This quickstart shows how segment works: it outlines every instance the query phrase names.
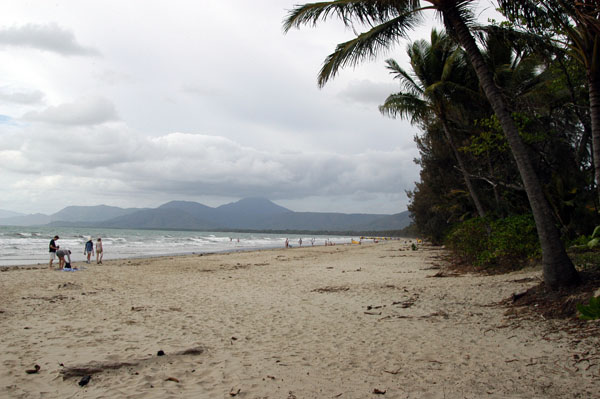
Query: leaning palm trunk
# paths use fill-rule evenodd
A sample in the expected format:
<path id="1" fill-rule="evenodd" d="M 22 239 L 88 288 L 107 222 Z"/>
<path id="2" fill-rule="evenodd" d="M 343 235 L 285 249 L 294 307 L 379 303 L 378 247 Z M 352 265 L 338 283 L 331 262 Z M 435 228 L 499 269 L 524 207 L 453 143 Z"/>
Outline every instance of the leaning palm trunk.
<path id="1" fill-rule="evenodd" d="M 553 289 L 563 286 L 573 285 L 579 281 L 579 277 L 561 242 L 559 231 L 555 224 L 551 208 L 543 192 L 542 187 L 528 156 L 527 150 L 519 135 L 518 130 L 508 110 L 500 91 L 494 82 L 492 74 L 486 64 L 473 38 L 455 6 L 451 6 L 442 10 L 446 22 L 454 30 L 459 42 L 466 52 L 476 72 L 481 85 L 503 129 L 520 173 L 532 210 L 537 229 L 542 251 L 543 274 L 544 282 Z"/>
<path id="2" fill-rule="evenodd" d="M 589 91 L 590 113 L 591 121 L 592 141 L 593 159 L 595 171 L 596 186 L 597 188 L 599 199 L 600 197 L 600 72 L 595 71 L 588 68 L 587 75 L 588 75 Z"/>
<path id="3" fill-rule="evenodd" d="M 466 168 L 462 157 L 455 143 L 446 121 L 443 117 L 439 119 L 441 119 L 445 135 L 458 163 L 471 198 L 475 206 L 479 216 L 482 218 L 485 218 L 486 214 L 475 189 L 472 183 Z"/>

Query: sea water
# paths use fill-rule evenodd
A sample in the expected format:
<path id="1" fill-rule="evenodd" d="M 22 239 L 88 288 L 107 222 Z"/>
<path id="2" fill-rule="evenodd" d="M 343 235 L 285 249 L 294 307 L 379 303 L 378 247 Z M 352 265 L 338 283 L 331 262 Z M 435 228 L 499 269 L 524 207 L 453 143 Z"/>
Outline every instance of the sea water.
<path id="1" fill-rule="evenodd" d="M 302 246 L 310 246 L 314 238 L 314 245 L 324 245 L 327 240 L 337 244 L 350 243 L 352 238 L 343 236 L 312 236 L 289 234 L 217 232 L 115 229 L 88 228 L 9 226 L 0 226 L 0 266 L 10 266 L 40 264 L 47 264 L 49 260 L 49 241 L 57 234 L 60 238 L 56 243 L 62 249 L 71 249 L 71 258 L 74 264 L 85 262 L 84 247 L 87 237 L 91 237 L 95 245 L 99 236 L 102 240 L 105 260 L 114 259 L 162 256 L 170 255 L 191 254 L 254 250 L 272 248 L 283 248 L 287 237 L 291 246 L 297 247 L 299 238 L 303 241 Z M 91 257 L 95 262 L 95 254 Z"/>

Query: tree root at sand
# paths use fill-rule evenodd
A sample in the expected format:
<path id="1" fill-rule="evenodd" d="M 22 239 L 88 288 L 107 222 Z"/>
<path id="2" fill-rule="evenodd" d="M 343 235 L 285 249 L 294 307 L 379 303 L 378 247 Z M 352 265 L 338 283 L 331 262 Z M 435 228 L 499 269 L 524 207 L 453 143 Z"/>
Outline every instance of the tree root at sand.
<path id="1" fill-rule="evenodd" d="M 63 380 L 68 378 L 88 376 L 110 370 L 117 370 L 126 367 L 134 367 L 146 363 L 157 360 L 158 356 L 156 357 L 150 357 L 132 361 L 120 362 L 93 362 L 83 365 L 68 367 L 65 366 L 61 371 L 61 373 Z M 199 355 L 204 352 L 204 348 L 200 347 L 195 347 L 163 356 L 166 358 L 171 358 L 174 356 L 188 356 Z"/>

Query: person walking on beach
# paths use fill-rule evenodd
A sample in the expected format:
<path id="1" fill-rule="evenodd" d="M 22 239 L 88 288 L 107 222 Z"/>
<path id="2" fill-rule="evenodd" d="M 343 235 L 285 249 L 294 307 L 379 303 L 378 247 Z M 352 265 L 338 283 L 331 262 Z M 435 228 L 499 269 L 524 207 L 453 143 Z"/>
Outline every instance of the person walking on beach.
<path id="1" fill-rule="evenodd" d="M 56 244 L 56 240 L 58 240 L 60 236 L 56 235 L 55 235 L 53 239 L 52 238 L 49 244 L 49 253 L 50 257 L 49 264 L 49 269 L 52 269 L 53 260 L 54 260 L 56 256 L 56 252 L 59 248 L 58 244 L 57 246 Z"/>
<path id="2" fill-rule="evenodd" d="M 87 263 L 89 264 L 92 253 L 94 252 L 93 247 L 93 242 L 90 235 L 87 238 L 87 242 L 85 243 L 84 254 L 85 255 L 87 255 Z"/>
<path id="3" fill-rule="evenodd" d="M 97 264 L 102 264 L 103 252 L 103 248 L 101 239 L 100 236 L 97 240 L 96 245 L 96 256 Z"/>
<path id="4" fill-rule="evenodd" d="M 289 248 L 289 240 L 287 237 L 285 240 L 285 248 Z"/>
<path id="5" fill-rule="evenodd" d="M 298 242 L 300 247 L 302 246 L 302 238 L 299 238 Z"/>

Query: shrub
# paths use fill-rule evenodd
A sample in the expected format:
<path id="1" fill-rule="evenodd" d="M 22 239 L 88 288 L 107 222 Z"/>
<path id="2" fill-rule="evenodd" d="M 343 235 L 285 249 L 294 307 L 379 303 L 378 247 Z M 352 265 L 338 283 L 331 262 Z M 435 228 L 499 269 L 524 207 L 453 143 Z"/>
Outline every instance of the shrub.
<path id="1" fill-rule="evenodd" d="M 489 234 L 488 229 L 488 221 L 480 218 L 474 218 L 461 223 L 451 230 L 446 237 L 445 242 L 446 246 L 456 255 L 465 261 L 472 263 L 477 263 L 479 258 L 480 254 L 487 250 L 487 243 Z"/>
<path id="2" fill-rule="evenodd" d="M 493 221 L 479 218 L 469 220 L 455 227 L 447 237 L 446 244 L 454 253 L 465 261 L 481 267 L 488 267 L 497 266 L 513 268 L 521 267 L 532 259 L 540 256 L 540 248 L 534 221 L 531 215 L 519 215 Z"/>

